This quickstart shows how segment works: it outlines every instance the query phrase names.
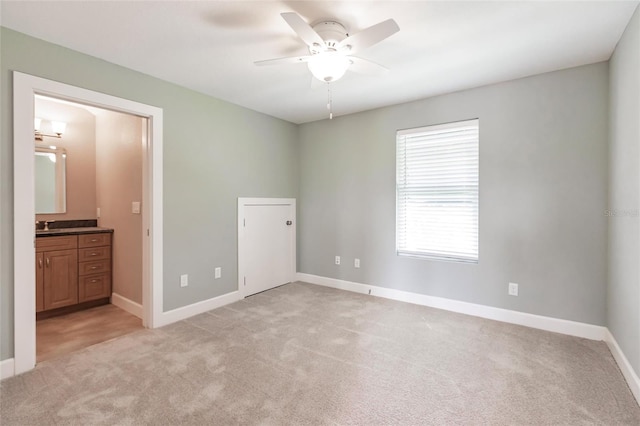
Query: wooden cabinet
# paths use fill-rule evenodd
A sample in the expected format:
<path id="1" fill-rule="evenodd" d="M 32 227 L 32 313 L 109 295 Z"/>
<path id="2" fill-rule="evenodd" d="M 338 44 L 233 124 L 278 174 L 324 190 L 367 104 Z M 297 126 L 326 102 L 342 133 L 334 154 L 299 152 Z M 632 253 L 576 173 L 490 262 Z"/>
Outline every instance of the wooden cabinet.
<path id="1" fill-rule="evenodd" d="M 36 238 L 36 312 L 42 312 L 111 297 L 111 233 L 96 233 Z"/>
<path id="2" fill-rule="evenodd" d="M 82 302 L 111 297 L 111 234 L 103 233 L 101 234 L 83 234 L 78 236 L 79 240 L 78 258 L 79 264 L 79 302 Z"/>
<path id="3" fill-rule="evenodd" d="M 36 240 L 36 312 L 64 307 L 78 303 L 78 269 L 77 236 L 62 236 Z"/>

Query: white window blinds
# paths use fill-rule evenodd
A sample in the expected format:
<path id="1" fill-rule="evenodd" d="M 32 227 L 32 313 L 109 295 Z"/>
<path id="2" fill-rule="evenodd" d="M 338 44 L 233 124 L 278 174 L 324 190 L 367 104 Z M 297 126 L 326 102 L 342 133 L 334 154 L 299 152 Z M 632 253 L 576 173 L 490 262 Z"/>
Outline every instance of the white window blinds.
<path id="1" fill-rule="evenodd" d="M 445 260 L 478 263 L 478 197 L 479 175 L 479 119 L 397 131 L 397 187 L 396 247 L 398 255 L 416 256 Z"/>

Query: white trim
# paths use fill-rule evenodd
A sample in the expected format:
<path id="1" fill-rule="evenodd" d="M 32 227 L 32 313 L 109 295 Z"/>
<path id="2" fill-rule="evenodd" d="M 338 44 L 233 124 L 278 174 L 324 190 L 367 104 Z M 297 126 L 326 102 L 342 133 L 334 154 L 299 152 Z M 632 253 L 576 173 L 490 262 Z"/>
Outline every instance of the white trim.
<path id="1" fill-rule="evenodd" d="M 381 297 L 440 309 L 490 319 L 573 336 L 594 340 L 604 340 L 606 331 L 605 327 L 510 310 L 438 297 L 431 296 L 347 281 L 302 273 L 297 273 L 297 280 L 313 284 Z"/>
<path id="2" fill-rule="evenodd" d="M 238 291 L 233 291 L 233 292 L 202 301 L 186 306 L 174 309 L 163 313 L 156 325 L 157 327 L 161 327 L 217 308 L 233 303 L 242 299 Z"/>
<path id="3" fill-rule="evenodd" d="M 297 258 L 296 257 L 297 251 L 296 247 L 297 237 L 296 238 L 297 219 L 296 198 L 246 198 L 238 197 L 238 203 L 237 231 L 238 241 L 238 291 L 241 298 L 246 297 L 244 285 L 245 268 L 244 264 L 245 260 L 244 249 L 245 245 L 244 238 L 244 210 L 246 206 L 267 206 L 274 205 L 289 206 L 291 210 L 291 214 L 293 218 L 292 231 L 292 265 L 290 273 L 290 282 L 296 281 Z"/>
<path id="4" fill-rule="evenodd" d="M 35 209 L 34 187 L 35 183 L 33 157 L 35 149 L 32 139 L 33 127 L 30 122 L 34 114 L 34 97 L 35 91 L 31 80 L 23 78 L 22 74 L 14 72 L 14 93 L 13 100 L 14 114 L 13 133 L 14 223 L 14 366 L 16 374 L 32 369 L 36 363 L 35 340 L 35 271 L 33 267 L 35 260 L 35 237 L 34 233 Z"/>
<path id="5" fill-rule="evenodd" d="M 116 306 L 125 311 L 139 318 L 143 319 L 144 312 L 143 305 L 133 301 L 118 294 L 114 292 L 111 296 L 111 303 Z"/>
<path id="6" fill-rule="evenodd" d="M 14 358 L 9 358 L 11 359 L 7 359 L 0 361 L 0 380 L 10 377 L 14 376 L 15 371 L 14 368 Z"/>
<path id="7" fill-rule="evenodd" d="M 640 379 L 621 349 L 609 329 L 606 329 L 605 336 L 605 340 L 627 383 L 637 402 L 640 404 Z"/>
<path id="8" fill-rule="evenodd" d="M 33 195 L 34 181 L 34 156 L 33 131 L 34 95 L 39 94 L 148 118 L 148 142 L 143 159 L 143 194 L 149 208 L 143 209 L 143 279 L 143 304 L 145 311 L 143 322 L 147 327 L 156 327 L 163 310 L 163 245 L 163 181 L 163 110 L 156 107 L 13 71 L 13 95 L 14 202 L 14 355 L 15 375 L 33 369 L 36 361 L 35 340 L 35 294 L 34 241 L 35 204 Z"/>

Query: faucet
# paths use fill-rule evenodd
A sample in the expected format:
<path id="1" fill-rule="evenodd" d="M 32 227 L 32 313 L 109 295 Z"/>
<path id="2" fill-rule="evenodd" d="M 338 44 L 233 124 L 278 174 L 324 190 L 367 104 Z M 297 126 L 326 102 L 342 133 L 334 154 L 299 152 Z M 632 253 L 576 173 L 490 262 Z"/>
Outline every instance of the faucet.
<path id="1" fill-rule="evenodd" d="M 49 221 L 45 221 L 44 223 L 44 227 L 43 230 L 48 231 L 49 229 Z"/>
<path id="2" fill-rule="evenodd" d="M 40 222 L 38 221 L 35 222 L 35 226 L 36 232 L 39 228 L 39 226 Z"/>

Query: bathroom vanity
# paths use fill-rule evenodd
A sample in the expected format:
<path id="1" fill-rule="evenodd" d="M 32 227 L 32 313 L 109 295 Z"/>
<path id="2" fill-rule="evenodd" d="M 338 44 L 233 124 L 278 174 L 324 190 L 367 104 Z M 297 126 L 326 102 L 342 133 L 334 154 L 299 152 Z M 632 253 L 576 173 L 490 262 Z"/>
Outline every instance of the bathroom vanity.
<path id="1" fill-rule="evenodd" d="M 60 228 L 44 230 L 36 230 L 36 312 L 39 319 L 109 303 L 111 292 L 112 264 L 112 229 L 93 226 L 71 228 Z"/>

